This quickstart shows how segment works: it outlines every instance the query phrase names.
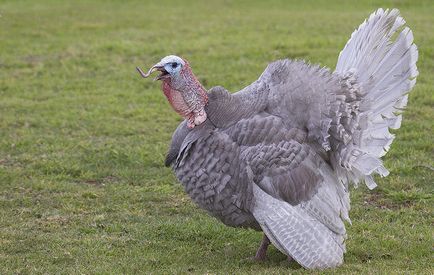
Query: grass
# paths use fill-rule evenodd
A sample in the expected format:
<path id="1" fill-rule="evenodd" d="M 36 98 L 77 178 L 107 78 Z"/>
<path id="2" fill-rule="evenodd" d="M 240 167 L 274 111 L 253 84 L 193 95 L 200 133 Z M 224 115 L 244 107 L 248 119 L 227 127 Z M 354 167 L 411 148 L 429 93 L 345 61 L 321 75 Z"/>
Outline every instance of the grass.
<path id="1" fill-rule="evenodd" d="M 357 274 L 433 274 L 434 268 L 432 262 L 433 182 L 434 148 L 433 129 L 434 109 L 434 1 L 214 1 L 210 2 L 178 1 L 1 1 L 0 6 L 0 274 L 95 273 L 261 273 L 317 273 L 286 262 L 285 257 L 273 248 L 266 263 L 255 263 L 249 260 L 260 241 L 260 232 L 227 228 L 196 207 L 185 194 L 170 170 L 162 165 L 171 135 L 180 119 L 170 108 L 156 83 L 141 80 L 134 68 L 139 65 L 146 68 L 172 52 L 187 58 L 206 87 L 221 85 L 235 92 L 256 79 L 270 61 L 284 57 L 301 58 L 333 68 L 339 52 L 356 26 L 377 7 L 398 7 L 413 30 L 420 55 L 418 66 L 420 73 L 416 87 L 410 96 L 402 127 L 385 161 L 392 174 L 378 181 L 380 187 L 371 192 L 361 187 L 352 192 L 352 226 L 348 226 L 347 253 L 343 267 L 324 273 Z"/>

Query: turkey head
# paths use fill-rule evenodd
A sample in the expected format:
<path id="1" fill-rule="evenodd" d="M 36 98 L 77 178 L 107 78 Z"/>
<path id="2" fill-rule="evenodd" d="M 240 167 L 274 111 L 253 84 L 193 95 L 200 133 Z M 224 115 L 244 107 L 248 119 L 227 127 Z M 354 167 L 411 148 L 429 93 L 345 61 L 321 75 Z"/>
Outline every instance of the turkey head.
<path id="1" fill-rule="evenodd" d="M 204 108 L 208 102 L 208 98 L 206 90 L 200 83 L 193 73 L 189 64 L 186 60 L 174 55 L 170 55 L 165 57 L 159 62 L 150 68 L 146 75 L 138 66 L 137 69 L 143 78 L 148 78 L 154 71 L 159 71 L 160 73 L 154 80 L 162 80 L 162 89 L 169 102 L 175 111 L 187 120 L 187 125 L 190 129 L 202 123 L 208 118 Z"/>

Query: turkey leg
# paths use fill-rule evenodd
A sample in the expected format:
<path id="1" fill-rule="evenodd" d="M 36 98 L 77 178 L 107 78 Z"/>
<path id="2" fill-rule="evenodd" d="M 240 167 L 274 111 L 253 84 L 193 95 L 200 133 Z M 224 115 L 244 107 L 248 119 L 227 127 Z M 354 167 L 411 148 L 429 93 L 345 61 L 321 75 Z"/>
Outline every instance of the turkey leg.
<path id="1" fill-rule="evenodd" d="M 267 236 L 264 234 L 259 248 L 258 249 L 254 258 L 255 261 L 263 261 L 267 259 L 266 253 L 268 247 L 271 243 Z M 293 259 L 291 256 L 287 256 L 287 260 L 290 262 L 294 260 Z"/>
<path id="2" fill-rule="evenodd" d="M 266 235 L 264 234 L 259 248 L 258 249 L 254 258 L 255 261 L 262 261 L 266 260 L 267 257 L 266 256 L 267 249 L 271 242 L 270 241 Z"/>

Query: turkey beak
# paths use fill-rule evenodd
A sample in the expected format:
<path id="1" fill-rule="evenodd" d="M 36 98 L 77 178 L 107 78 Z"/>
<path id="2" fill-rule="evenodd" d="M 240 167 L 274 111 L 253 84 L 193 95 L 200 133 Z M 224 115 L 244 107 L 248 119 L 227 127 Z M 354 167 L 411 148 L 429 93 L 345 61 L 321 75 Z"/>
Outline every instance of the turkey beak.
<path id="1" fill-rule="evenodd" d="M 136 67 L 137 70 L 142 77 L 145 78 L 149 77 L 153 72 L 158 71 L 162 72 L 161 74 L 154 78 L 154 82 L 156 80 L 160 80 L 164 78 L 164 76 L 168 75 L 167 71 L 164 69 L 164 65 L 159 63 L 157 63 L 149 69 L 149 70 L 146 74 L 138 67 Z"/>

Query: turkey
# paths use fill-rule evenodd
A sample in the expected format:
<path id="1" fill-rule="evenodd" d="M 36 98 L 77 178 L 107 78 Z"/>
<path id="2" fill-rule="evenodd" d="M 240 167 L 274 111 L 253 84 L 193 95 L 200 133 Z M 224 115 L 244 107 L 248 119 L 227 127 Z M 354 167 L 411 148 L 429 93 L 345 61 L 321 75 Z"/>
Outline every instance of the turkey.
<path id="1" fill-rule="evenodd" d="M 165 164 L 172 167 L 178 179 L 194 202 L 228 226 L 250 228 L 263 231 L 264 237 L 254 259 L 264 260 L 269 243 L 307 269 L 322 269 L 342 265 L 345 251 L 346 230 L 344 222 L 350 222 L 349 215 L 350 206 L 349 187 L 363 181 L 370 190 L 376 186 L 373 175 L 387 176 L 388 171 L 383 165 L 381 159 L 389 149 L 394 137 L 388 130 L 400 128 L 402 110 L 407 105 L 407 94 L 415 84 L 418 72 L 416 66 L 418 55 L 412 32 L 396 9 L 390 10 L 379 9 L 356 29 L 339 56 L 335 71 L 295 60 L 279 60 L 269 64 L 257 81 L 232 95 L 222 87 L 214 87 L 207 91 L 196 78 L 187 60 L 173 55 L 166 56 L 146 73 L 136 68 L 144 78 L 156 71 L 161 73 L 154 79 L 162 81 L 162 91 L 175 111 L 185 118 L 174 133 Z"/>

